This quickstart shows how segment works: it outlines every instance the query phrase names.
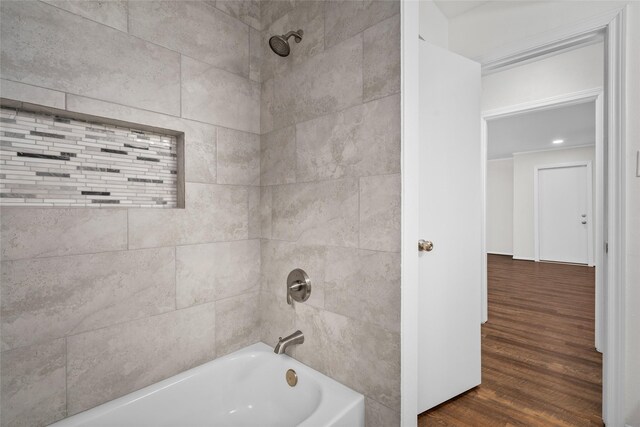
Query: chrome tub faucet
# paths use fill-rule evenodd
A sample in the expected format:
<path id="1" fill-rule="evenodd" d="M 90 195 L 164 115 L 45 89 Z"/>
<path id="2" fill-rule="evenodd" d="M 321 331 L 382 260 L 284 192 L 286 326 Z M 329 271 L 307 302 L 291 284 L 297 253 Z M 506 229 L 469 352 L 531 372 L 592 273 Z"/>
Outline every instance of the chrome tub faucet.
<path id="1" fill-rule="evenodd" d="M 290 335 L 284 338 L 280 337 L 278 342 L 274 349 L 274 353 L 279 354 L 283 354 L 289 346 L 297 344 L 302 344 L 304 341 L 304 335 L 299 329 Z"/>

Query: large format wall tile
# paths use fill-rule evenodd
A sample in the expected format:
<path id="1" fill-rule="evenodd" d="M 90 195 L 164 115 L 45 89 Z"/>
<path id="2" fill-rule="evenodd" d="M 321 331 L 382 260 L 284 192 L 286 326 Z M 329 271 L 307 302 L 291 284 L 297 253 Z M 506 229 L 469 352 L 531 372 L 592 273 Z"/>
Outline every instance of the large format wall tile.
<path id="1" fill-rule="evenodd" d="M 375 400 L 393 409 L 400 410 L 400 334 L 387 331 L 372 324 L 302 304 L 296 307 L 296 327 L 305 333 L 305 343 L 295 348 L 295 355 L 297 359 Z"/>
<path id="2" fill-rule="evenodd" d="M 109 26 L 125 32 L 127 31 L 127 13 L 128 5 L 126 0 L 112 0 L 108 1 L 88 0 L 42 0 L 45 2 L 62 9 L 89 19 Z"/>
<path id="3" fill-rule="evenodd" d="M 249 52 L 250 56 L 249 65 L 250 69 L 249 74 L 250 79 L 257 82 L 261 82 L 262 80 L 261 72 L 263 52 L 265 47 L 266 41 L 264 40 L 260 31 L 250 28 Z"/>
<path id="4" fill-rule="evenodd" d="M 261 187 L 257 186 L 248 187 L 248 238 L 251 239 L 261 238 L 262 234 L 261 230 L 262 220 L 261 205 L 260 201 L 261 195 Z"/>
<path id="5" fill-rule="evenodd" d="M 209 0 L 208 2 L 229 15 L 241 21 L 255 29 L 260 30 L 262 29 L 261 20 L 261 9 L 260 0 Z"/>
<path id="6" fill-rule="evenodd" d="M 401 178 L 399 174 L 364 177 L 360 179 L 360 247 L 362 248 L 385 251 L 399 252 L 401 243 Z"/>
<path id="7" fill-rule="evenodd" d="M 400 427 L 401 421 L 400 413 L 385 406 L 367 397 L 365 400 L 365 425 L 368 427 Z"/>
<path id="8" fill-rule="evenodd" d="M 365 101 L 382 97 L 400 92 L 400 55 L 401 51 L 400 42 L 400 15 L 398 14 L 371 27 L 364 32 L 363 50 L 364 48 L 363 67 L 364 91 L 363 96 Z"/>
<path id="9" fill-rule="evenodd" d="M 208 64 L 182 56 L 182 116 L 188 118 L 239 130 L 255 133 L 260 133 L 260 84 L 246 78 L 215 68 Z"/>
<path id="10" fill-rule="evenodd" d="M 0 422 L 3 427 L 34 426 L 45 426 L 66 416 L 66 408 L 65 339 L 59 339 L 45 344 L 23 347 L 1 353 L 1 393 L 2 409 L 0 417 Z"/>
<path id="11" fill-rule="evenodd" d="M 259 292 L 254 292 L 233 297 L 216 302 L 216 345 L 217 357 L 219 357 L 260 341 L 260 331 Z"/>
<path id="12" fill-rule="evenodd" d="M 47 89 L 1 79 L 0 82 L 0 91 L 2 98 L 13 100 L 61 109 L 65 109 L 65 94 L 62 92 Z"/>
<path id="13" fill-rule="evenodd" d="M 175 115 L 180 114 L 180 54 L 130 36 L 124 33 L 40 2 L 22 1 L 3 1 L 0 8 L 2 48 L 0 72 L 5 79 L 68 92 Z"/>
<path id="14" fill-rule="evenodd" d="M 273 346 L 280 336 L 301 328 L 306 337 L 305 343 L 287 351 L 296 358 L 366 395 L 367 426 L 399 425 L 400 369 L 400 257 L 399 253 L 400 232 L 400 111 L 399 80 L 399 1 L 324 1 L 324 25 L 320 26 L 321 13 L 314 2 L 264 0 L 262 4 L 263 38 L 300 28 L 306 31 L 301 44 L 291 41 L 292 53 L 288 58 L 278 58 L 265 43 L 263 54 L 261 109 L 261 176 L 262 238 L 262 262 L 262 287 L 260 297 L 262 340 Z M 286 305 L 284 283 L 292 268 L 302 268 L 310 274 L 313 290 L 310 299 L 303 304 Z M 353 218 L 354 208 L 359 212 L 357 221 Z"/>
<path id="15" fill-rule="evenodd" d="M 47 341 L 61 337 L 175 309 L 175 268 L 173 247 L 147 250 L 110 252 L 95 254 L 2 262 L 1 312 L 2 316 L 2 350 Z"/>
<path id="16" fill-rule="evenodd" d="M 218 129 L 217 152 L 217 183 L 222 184 L 253 185 L 260 185 L 260 135 L 223 128 Z"/>
<path id="17" fill-rule="evenodd" d="M 202 2 L 190 1 L 131 1 L 129 5 L 129 32 L 136 36 L 176 51 L 221 69 L 247 77 L 249 73 L 249 29 L 228 15 Z"/>
<path id="18" fill-rule="evenodd" d="M 154 383 L 215 358 L 215 312 L 213 302 L 167 313 L 69 337 L 67 341 L 67 400 L 69 416 Z"/>
<path id="19" fill-rule="evenodd" d="M 214 243 L 197 245 L 179 246 L 176 251 L 177 261 L 177 287 L 176 296 L 178 307 L 180 308 L 226 298 L 258 289 L 260 284 L 260 241 L 256 239 L 243 241 Z"/>
<path id="20" fill-rule="evenodd" d="M 129 228 L 129 245 L 130 249 L 137 248 L 154 247 L 202 243 L 218 241 L 243 240 L 248 238 L 248 192 L 246 187 L 236 186 L 186 183 L 186 209 L 161 210 L 157 209 L 132 209 L 128 211 Z"/>
<path id="21" fill-rule="evenodd" d="M 183 124 L 182 129 L 185 134 L 184 138 L 185 168 L 185 182 L 217 183 L 217 129 L 213 126 L 200 123 L 183 120 Z"/>
<path id="22" fill-rule="evenodd" d="M 325 20 L 326 42 L 327 47 L 332 46 L 362 31 L 386 18 L 390 17 L 400 12 L 400 0 L 383 0 L 379 1 L 361 0 L 331 0 L 325 2 Z"/>
<path id="23" fill-rule="evenodd" d="M 400 333 L 400 254 L 384 252 L 362 250 L 351 248 L 328 247 L 327 252 L 324 291 L 324 308 L 330 311 L 374 324 L 394 332 Z"/>
<path id="24" fill-rule="evenodd" d="M 1 251 L 3 260 L 66 255 L 126 249 L 127 241 L 127 211 L 123 209 L 65 209 L 57 208 L 53 209 L 10 207 L 3 207 L 0 211 L 1 235 L 2 244 Z"/>
<path id="25" fill-rule="evenodd" d="M 287 304 L 283 285 L 283 292 L 279 294 L 275 294 L 270 292 L 260 292 L 260 315 L 261 341 L 271 346 L 276 346 L 279 337 L 286 336 L 290 334 L 296 330 L 295 313 L 293 306 Z"/>
<path id="26" fill-rule="evenodd" d="M 261 185 L 270 185 L 291 183 L 295 182 L 296 178 L 295 168 L 296 162 L 296 135 L 294 125 L 261 135 Z"/>
<path id="27" fill-rule="evenodd" d="M 273 240 L 263 241 L 261 248 L 262 258 L 262 291 L 272 293 L 280 298 L 286 298 L 286 283 L 289 273 L 296 268 L 301 268 L 308 274 L 312 284 L 312 291 L 310 297 L 305 303 L 318 307 L 324 307 L 324 284 L 327 265 L 325 261 L 327 248 L 323 246 L 311 245 L 305 245 L 298 243 Z"/>
<path id="28" fill-rule="evenodd" d="M 272 187 L 260 187 L 260 204 L 259 208 L 260 212 L 260 237 L 264 239 L 270 239 L 272 234 Z"/>
<path id="29" fill-rule="evenodd" d="M 362 36 L 358 35 L 332 48 L 310 58 L 302 64 L 293 67 L 289 72 L 278 76 L 263 85 L 263 106 L 262 133 L 344 109 L 362 102 Z"/>
<path id="30" fill-rule="evenodd" d="M 321 179 L 338 178 L 345 176 L 360 176 L 395 173 L 400 172 L 400 96 L 393 96 L 347 109 L 343 111 L 298 124 L 296 128 L 297 158 L 297 182 L 313 181 Z"/>
<path id="31" fill-rule="evenodd" d="M 291 184 L 273 187 L 272 194 L 272 238 L 281 240 L 298 241 L 309 244 L 318 244 L 348 246 L 358 246 L 358 184 L 357 179 L 351 179 L 298 184 Z"/>
<path id="32" fill-rule="evenodd" d="M 273 22 L 283 16 L 287 13 L 294 8 L 298 0 L 261 0 L 261 19 L 263 28 L 267 28 Z"/>
<path id="33" fill-rule="evenodd" d="M 263 33 L 264 47 L 264 53 L 261 72 L 264 80 L 270 79 L 291 69 L 294 65 L 304 63 L 309 57 L 321 53 L 324 49 L 324 7 L 322 1 L 303 1 L 297 3 L 294 8 L 271 24 Z M 290 31 L 295 31 L 299 29 L 303 30 L 302 42 L 298 43 L 292 37 L 289 41 L 291 52 L 288 57 L 281 57 L 272 52 L 268 45 L 269 38 L 274 35 L 283 35 Z"/>

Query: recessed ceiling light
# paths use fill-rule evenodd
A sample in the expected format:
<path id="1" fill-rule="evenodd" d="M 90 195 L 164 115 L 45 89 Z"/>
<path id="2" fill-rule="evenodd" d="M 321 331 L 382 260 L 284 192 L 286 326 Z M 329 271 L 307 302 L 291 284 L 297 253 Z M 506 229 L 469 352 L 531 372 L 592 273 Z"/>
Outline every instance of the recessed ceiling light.
<path id="1" fill-rule="evenodd" d="M 555 144 L 560 144 L 564 143 L 564 140 L 562 139 L 555 139 L 557 140 L 553 140 L 552 143 Z"/>

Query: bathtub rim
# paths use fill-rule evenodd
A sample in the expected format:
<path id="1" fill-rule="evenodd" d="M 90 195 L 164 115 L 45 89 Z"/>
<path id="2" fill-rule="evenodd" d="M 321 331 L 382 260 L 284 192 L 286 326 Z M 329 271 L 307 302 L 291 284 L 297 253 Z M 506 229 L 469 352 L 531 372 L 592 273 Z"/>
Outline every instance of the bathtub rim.
<path id="1" fill-rule="evenodd" d="M 281 358 L 299 373 L 303 375 L 311 375 L 319 382 L 322 391 L 319 404 L 312 413 L 297 426 L 302 427 L 307 426 L 312 427 L 340 424 L 340 420 L 354 411 L 362 412 L 359 417 L 364 421 L 364 395 L 286 354 L 276 355 L 273 351 L 272 347 L 262 342 L 257 342 L 225 355 L 209 361 L 124 395 L 62 419 L 50 425 L 50 427 L 80 427 L 91 421 L 108 414 L 113 411 L 182 382 L 207 371 L 214 364 L 231 360 L 253 354 L 263 354 L 263 357 L 274 357 Z"/>

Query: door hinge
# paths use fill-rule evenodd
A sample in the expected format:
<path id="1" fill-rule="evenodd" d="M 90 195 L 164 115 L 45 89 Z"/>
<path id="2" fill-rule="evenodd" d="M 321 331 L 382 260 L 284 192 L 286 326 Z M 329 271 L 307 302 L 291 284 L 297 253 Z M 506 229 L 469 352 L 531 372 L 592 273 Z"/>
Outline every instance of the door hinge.
<path id="1" fill-rule="evenodd" d="M 605 246 L 604 250 L 605 248 L 605 253 L 608 254 L 608 242 L 605 242 Z"/>

